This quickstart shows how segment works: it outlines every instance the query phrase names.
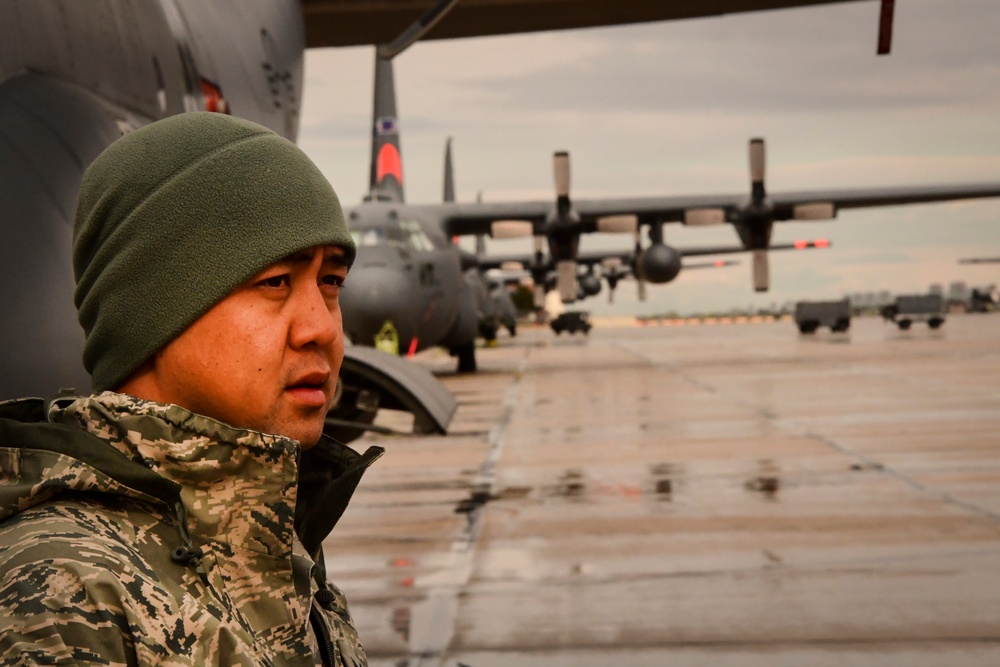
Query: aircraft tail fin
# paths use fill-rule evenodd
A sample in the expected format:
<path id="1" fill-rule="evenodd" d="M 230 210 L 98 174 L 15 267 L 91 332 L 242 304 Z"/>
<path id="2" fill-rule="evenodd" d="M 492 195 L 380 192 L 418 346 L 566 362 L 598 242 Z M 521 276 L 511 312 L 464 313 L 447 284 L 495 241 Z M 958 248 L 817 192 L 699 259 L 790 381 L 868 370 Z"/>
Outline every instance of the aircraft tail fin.
<path id="1" fill-rule="evenodd" d="M 455 197 L 454 174 L 453 168 L 451 144 L 452 140 L 450 136 L 446 141 L 446 145 L 444 163 L 444 174 L 443 197 L 443 202 L 455 202 Z"/>
<path id="2" fill-rule="evenodd" d="M 370 173 L 370 199 L 403 202 L 404 198 L 402 166 L 392 63 L 391 59 L 380 58 L 376 49 L 375 62 L 373 116 Z"/>

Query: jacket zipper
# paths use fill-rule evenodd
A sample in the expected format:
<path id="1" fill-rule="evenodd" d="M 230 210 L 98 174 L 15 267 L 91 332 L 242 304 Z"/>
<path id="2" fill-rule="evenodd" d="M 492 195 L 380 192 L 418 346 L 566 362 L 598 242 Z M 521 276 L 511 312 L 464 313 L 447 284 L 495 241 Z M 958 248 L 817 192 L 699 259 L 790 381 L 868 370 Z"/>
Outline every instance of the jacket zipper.
<path id="1" fill-rule="evenodd" d="M 329 667 L 335 667 L 335 654 L 331 636 L 319 610 L 314 604 L 310 604 L 310 621 L 316 635 L 321 660 L 323 664 Z"/>

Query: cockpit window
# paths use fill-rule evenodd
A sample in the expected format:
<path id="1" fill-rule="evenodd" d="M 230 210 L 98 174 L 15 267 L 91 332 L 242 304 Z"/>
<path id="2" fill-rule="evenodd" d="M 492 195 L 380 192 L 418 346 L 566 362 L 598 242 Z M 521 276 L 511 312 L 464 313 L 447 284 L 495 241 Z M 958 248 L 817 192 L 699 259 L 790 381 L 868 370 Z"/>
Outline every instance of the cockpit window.
<path id="1" fill-rule="evenodd" d="M 418 251 L 429 251 L 434 249 L 434 245 L 417 220 L 400 220 L 400 227 L 405 234 L 412 249 Z"/>
<path id="2" fill-rule="evenodd" d="M 383 226 L 355 228 L 351 229 L 351 234 L 358 247 L 382 245 L 388 245 L 404 251 L 414 251 L 421 252 L 434 250 L 435 246 L 432 240 L 424 231 L 419 221 L 412 219 L 402 219 Z"/>

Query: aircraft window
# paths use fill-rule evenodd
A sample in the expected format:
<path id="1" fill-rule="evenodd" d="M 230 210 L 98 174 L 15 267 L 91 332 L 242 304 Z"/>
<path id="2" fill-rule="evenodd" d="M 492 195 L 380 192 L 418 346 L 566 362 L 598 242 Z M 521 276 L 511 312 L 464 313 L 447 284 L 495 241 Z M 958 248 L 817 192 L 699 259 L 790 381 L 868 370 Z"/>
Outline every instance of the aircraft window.
<path id="1" fill-rule="evenodd" d="M 420 251 L 429 251 L 434 249 L 434 244 L 424 231 L 418 220 L 403 220 L 399 222 L 401 230 L 406 234 L 410 246 L 413 250 Z"/>
<path id="2" fill-rule="evenodd" d="M 355 243 L 359 247 L 366 247 L 382 245 L 386 245 L 399 248 L 403 250 L 411 250 L 408 235 L 399 229 L 390 227 L 391 228 L 374 228 L 354 229 L 350 231 Z"/>
<path id="3" fill-rule="evenodd" d="M 356 245 L 360 247 L 371 246 L 375 246 L 385 242 L 385 236 L 383 230 L 372 228 L 371 229 L 351 230 L 351 234 Z"/>

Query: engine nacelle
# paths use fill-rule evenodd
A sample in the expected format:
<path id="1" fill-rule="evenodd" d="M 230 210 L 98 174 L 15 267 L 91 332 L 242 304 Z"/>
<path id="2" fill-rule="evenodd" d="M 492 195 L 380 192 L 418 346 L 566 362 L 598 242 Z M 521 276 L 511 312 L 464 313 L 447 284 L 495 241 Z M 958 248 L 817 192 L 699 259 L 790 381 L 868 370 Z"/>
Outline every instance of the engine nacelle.
<path id="1" fill-rule="evenodd" d="M 585 296 L 595 296 L 600 293 L 602 287 L 600 279 L 594 275 L 589 273 L 580 277 L 578 282 L 581 290 Z"/>
<path id="2" fill-rule="evenodd" d="M 637 270 L 641 278 L 650 283 L 659 284 L 671 281 L 680 273 L 682 266 L 682 259 L 680 254 L 676 249 L 661 243 L 655 243 L 642 252 L 637 261 Z"/>

